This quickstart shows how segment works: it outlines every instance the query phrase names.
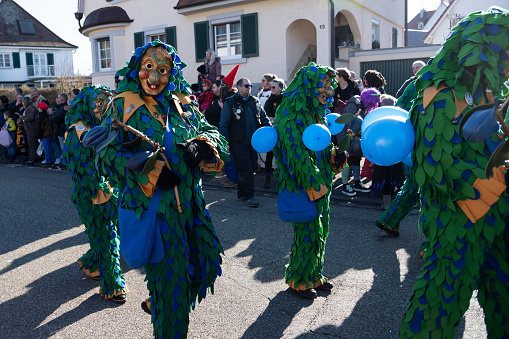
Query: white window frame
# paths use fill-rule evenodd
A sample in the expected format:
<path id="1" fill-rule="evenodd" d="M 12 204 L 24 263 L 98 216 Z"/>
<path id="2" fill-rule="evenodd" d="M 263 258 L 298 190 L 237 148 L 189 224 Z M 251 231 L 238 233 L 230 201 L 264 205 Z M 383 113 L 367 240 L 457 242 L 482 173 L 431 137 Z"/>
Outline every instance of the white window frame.
<path id="1" fill-rule="evenodd" d="M 376 41 L 380 42 L 380 21 L 376 19 L 372 18 L 372 32 L 371 30 L 372 37 L 372 41 Z"/>
<path id="2" fill-rule="evenodd" d="M 45 53 L 39 54 L 41 53 L 33 53 L 33 58 L 34 76 L 48 76 L 47 59 L 46 61 L 47 58 Z"/>
<path id="3" fill-rule="evenodd" d="M 11 53 L 0 53 L 1 59 L 0 68 L 13 68 L 12 61 Z M 5 59 L 6 61 L 6 56 L 7 58 L 9 63 L 10 64 L 6 65 Z"/>
<path id="4" fill-rule="evenodd" d="M 104 38 L 99 38 L 95 40 L 97 47 L 97 52 L 98 68 L 99 72 L 111 71 L 112 67 L 112 49 L 111 45 L 112 45 L 110 37 L 102 37 Z M 109 53 L 109 58 L 104 58 L 104 60 L 109 60 L 109 67 L 102 67 L 102 62 L 103 58 L 101 56 L 101 52 L 102 50 L 110 52 Z M 102 49 L 101 48 L 101 44 L 104 40 L 108 42 L 108 48 Z"/>
<path id="5" fill-rule="evenodd" d="M 91 76 L 105 75 L 110 74 L 115 74 L 115 50 L 114 45 L 115 47 L 114 36 L 120 36 L 125 37 L 125 29 L 119 29 L 117 30 L 113 30 L 106 32 L 102 32 L 88 35 L 91 43 L 92 61 L 93 68 Z M 97 40 L 102 38 L 109 38 L 110 42 L 110 56 L 111 60 L 110 69 L 101 69 L 100 67 L 98 45 Z"/>
<path id="6" fill-rule="evenodd" d="M 238 34 L 242 34 L 241 32 L 240 21 L 236 21 L 234 22 L 224 23 L 213 25 L 213 35 L 214 43 L 213 45 L 217 56 L 221 57 L 221 59 L 229 59 L 242 57 L 242 38 L 240 35 L 240 54 L 230 54 L 232 49 L 231 32 L 231 24 L 239 24 L 239 30 Z M 225 34 L 227 38 L 226 45 L 226 50 L 228 54 L 226 55 L 220 55 L 218 52 L 218 41 L 217 37 L 218 35 L 217 31 L 217 27 L 222 25 L 226 25 L 226 32 Z"/>
<path id="7" fill-rule="evenodd" d="M 145 43 L 150 42 L 152 42 L 151 38 L 156 36 L 158 37 L 162 36 L 163 37 L 162 41 L 161 39 L 158 39 L 164 43 L 166 43 L 166 39 L 165 32 L 159 32 L 161 33 L 156 33 L 146 34 L 145 37 Z"/>
<path id="8" fill-rule="evenodd" d="M 209 43 L 216 52 L 217 54 L 216 39 L 215 30 L 215 26 L 223 24 L 229 24 L 237 22 L 241 23 L 241 17 L 244 13 L 243 9 L 238 11 L 230 12 L 211 15 L 206 18 L 209 22 Z M 223 65 L 243 63 L 247 63 L 247 59 L 242 57 L 242 52 L 238 55 L 221 57 L 221 64 Z"/>

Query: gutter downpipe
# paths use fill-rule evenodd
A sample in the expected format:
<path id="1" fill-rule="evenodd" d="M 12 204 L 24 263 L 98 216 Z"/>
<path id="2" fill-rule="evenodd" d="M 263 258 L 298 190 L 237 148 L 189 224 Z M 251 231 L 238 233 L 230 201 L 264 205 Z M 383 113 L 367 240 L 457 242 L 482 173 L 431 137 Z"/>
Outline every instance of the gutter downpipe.
<path id="1" fill-rule="evenodd" d="M 330 19 L 331 31 L 331 47 L 330 45 L 331 51 L 330 57 L 331 67 L 335 69 L 335 50 L 334 52 L 335 44 L 335 28 L 334 23 L 335 19 L 334 12 L 334 2 L 333 0 L 329 0 L 330 5 L 331 9 Z"/>
<path id="2" fill-rule="evenodd" d="M 407 47 L 408 41 L 408 17 L 407 11 L 408 13 L 408 0 L 405 0 L 405 16 L 404 14 L 405 19 L 405 23 L 404 28 L 405 26 L 404 39 L 404 47 Z"/>

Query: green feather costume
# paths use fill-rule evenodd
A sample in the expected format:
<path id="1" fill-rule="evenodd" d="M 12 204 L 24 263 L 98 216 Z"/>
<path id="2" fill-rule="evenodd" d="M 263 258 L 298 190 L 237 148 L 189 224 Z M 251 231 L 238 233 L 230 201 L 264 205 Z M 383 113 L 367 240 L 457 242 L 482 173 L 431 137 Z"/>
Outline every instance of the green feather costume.
<path id="1" fill-rule="evenodd" d="M 280 192 L 285 189 L 291 192 L 297 192 L 315 194 L 322 197 L 316 200 L 317 218 L 307 223 L 293 223 L 294 236 L 289 263 L 286 267 L 285 277 L 286 283 L 296 290 L 302 290 L 317 287 L 326 282 L 326 278 L 322 276 L 325 244 L 329 230 L 329 200 L 334 176 L 331 161 L 333 150 L 332 144 L 323 150 L 318 152 L 312 151 L 304 145 L 302 137 L 304 130 L 309 126 L 316 123 L 327 125 L 325 118 L 327 111 L 326 105 L 320 104 L 317 98 L 319 88 L 323 86 L 323 79 L 334 70 L 328 67 L 312 63 L 301 68 L 283 94 L 283 100 L 276 112 L 275 121 L 278 138 L 274 153 L 277 166 L 279 170 L 277 187 Z M 332 88 L 336 87 L 333 77 Z M 335 169 L 336 173 L 341 169 Z"/>
<path id="2" fill-rule="evenodd" d="M 495 97 L 508 93 L 503 72 L 507 67 L 509 43 L 509 12 L 499 9 L 491 9 L 470 14 L 455 27 L 441 49 L 431 61 L 420 70 L 416 86 L 419 93 L 409 114 L 415 129 L 416 142 L 412 157 L 415 183 L 421 188 L 421 208 L 419 226 L 421 230 L 426 230 L 428 242 L 422 272 L 418 279 L 399 333 L 399 338 L 454 338 L 454 329 L 469 306 L 473 291 L 478 289 L 478 300 L 483 310 L 489 338 L 500 338 L 509 336 L 509 241 L 506 226 L 509 209 L 508 202 L 503 193 L 506 188 L 500 168 L 494 169 L 489 181 L 485 176 L 485 168 L 491 153 L 498 142 L 496 132 L 486 141 L 470 144 L 459 133 L 459 121 L 474 105 L 482 104 L 487 87 L 493 91 Z"/>
<path id="3" fill-rule="evenodd" d="M 163 190 L 157 213 L 165 252 L 164 259 L 159 263 L 145 265 L 146 280 L 150 296 L 150 308 L 152 313 L 153 333 L 156 338 L 183 338 L 187 336 L 190 310 L 205 297 L 208 287 L 213 294 L 213 284 L 220 273 L 222 247 L 216 235 L 203 195 L 199 166 L 190 170 L 182 159 L 183 151 L 175 145 L 197 138 L 205 140 L 214 151 L 214 163 L 210 167 L 212 172 L 219 170 L 223 162 L 220 158 L 227 160 L 227 144 L 216 128 L 208 124 L 188 95 L 188 84 L 183 77 L 182 69 L 186 66 L 180 59 L 174 48 L 157 40 L 136 49 L 127 66 L 117 73 L 125 78 L 119 83 L 117 96 L 107 109 L 103 126 L 110 126 L 112 119 L 117 119 L 136 129 L 164 147 L 166 156 L 172 170 L 181 179 L 176 196 L 175 190 Z M 151 167 L 147 174 L 126 168 L 128 160 L 136 153 L 150 150 L 151 146 L 131 132 L 119 127 L 116 139 L 98 153 L 101 172 L 106 173 L 117 181 L 123 207 L 134 211 L 138 217 L 149 208 L 150 198 L 157 187 L 157 181 L 164 163 L 160 157 Z M 145 95 L 138 76 L 143 55 L 152 46 L 161 46 L 172 56 L 172 68 L 169 82 L 160 94 L 154 97 Z M 180 201 L 182 212 L 177 209 Z M 126 120 L 127 113 L 133 114 Z M 199 164 L 204 169 L 205 164 Z"/>
<path id="4" fill-rule="evenodd" d="M 377 225 L 382 225 L 382 229 L 387 229 L 393 231 L 399 231 L 400 222 L 414 209 L 419 202 L 419 190 L 413 179 L 412 172 L 412 168 L 404 165 L 405 175 L 405 181 L 396 196 L 391 202 L 389 206 L 377 219 Z M 406 88 L 395 105 L 409 111 L 412 105 L 413 101 L 417 96 L 417 91 L 415 88 L 415 80 L 413 80 Z"/>
<path id="5" fill-rule="evenodd" d="M 71 174 L 73 182 L 73 191 L 71 195 L 71 199 L 77 209 L 81 220 L 86 228 L 86 233 L 89 239 L 90 249 L 77 261 L 88 276 L 96 276 L 100 272 L 100 293 L 108 298 L 112 296 L 126 292 L 126 287 L 119 261 L 118 205 L 116 196 L 108 184 L 95 168 L 93 153 L 92 149 L 84 147 L 81 142 L 89 129 L 101 123 L 93 112 L 98 97 L 104 95 L 103 91 L 110 92 L 106 87 L 102 89 L 92 86 L 86 86 L 80 92 L 71 108 L 67 113 L 65 119 L 68 128 L 64 145 L 64 155 L 67 165 L 67 170 Z"/>

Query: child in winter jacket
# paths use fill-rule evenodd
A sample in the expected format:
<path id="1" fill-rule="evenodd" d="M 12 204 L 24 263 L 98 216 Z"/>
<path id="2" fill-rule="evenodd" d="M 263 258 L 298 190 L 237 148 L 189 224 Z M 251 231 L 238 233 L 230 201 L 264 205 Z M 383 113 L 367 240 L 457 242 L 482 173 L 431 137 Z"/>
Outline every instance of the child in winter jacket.
<path id="1" fill-rule="evenodd" d="M 23 120 L 19 119 L 17 121 L 16 142 L 16 148 L 17 146 L 16 154 L 19 155 L 19 162 L 23 162 L 27 161 L 27 148 L 28 150 L 27 144 L 27 140 L 26 133 L 25 129 L 23 125 Z"/>
<path id="2" fill-rule="evenodd" d="M 5 119 L 5 123 L 2 128 L 7 130 L 10 136 L 12 141 L 10 145 L 6 147 L 0 145 L 1 158 L 6 160 L 10 162 L 14 161 L 15 157 L 15 142 L 16 126 L 12 118 L 12 112 L 6 110 L 3 114 L 3 118 Z"/>

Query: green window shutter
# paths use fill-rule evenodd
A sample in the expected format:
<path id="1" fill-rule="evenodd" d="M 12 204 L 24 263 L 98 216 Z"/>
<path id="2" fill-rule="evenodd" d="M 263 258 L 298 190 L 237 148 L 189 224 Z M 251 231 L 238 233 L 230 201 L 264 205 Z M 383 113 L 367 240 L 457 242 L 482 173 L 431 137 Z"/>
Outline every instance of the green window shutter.
<path id="1" fill-rule="evenodd" d="M 196 62 L 202 62 L 206 55 L 206 51 L 209 47 L 209 24 L 207 20 L 202 22 L 198 22 L 194 23 L 195 45 L 195 50 Z"/>
<path id="2" fill-rule="evenodd" d="M 397 40 L 398 32 L 396 28 L 394 26 L 392 29 L 392 48 L 397 48 Z"/>
<path id="3" fill-rule="evenodd" d="M 168 44 L 172 46 L 176 49 L 177 49 L 177 43 L 176 30 L 176 26 L 172 26 L 170 27 L 166 27 L 165 30 L 165 40 L 166 44 Z"/>
<path id="4" fill-rule="evenodd" d="M 26 53 L 26 62 L 27 66 L 33 66 L 33 54 L 31 53 Z"/>
<path id="5" fill-rule="evenodd" d="M 242 57 L 255 57 L 259 55 L 258 42 L 258 26 L 257 13 L 251 13 L 249 14 L 241 15 L 241 24 L 242 46 Z"/>
<path id="6" fill-rule="evenodd" d="M 53 66 L 54 64 L 54 54 L 52 53 L 47 53 L 47 65 L 49 66 Z"/>
<path id="7" fill-rule="evenodd" d="M 13 68 L 20 68 L 20 56 L 19 52 L 13 52 L 12 56 L 13 62 Z"/>
<path id="8" fill-rule="evenodd" d="M 136 32 L 138 33 L 134 33 L 134 47 L 135 49 L 144 45 L 144 32 Z"/>

